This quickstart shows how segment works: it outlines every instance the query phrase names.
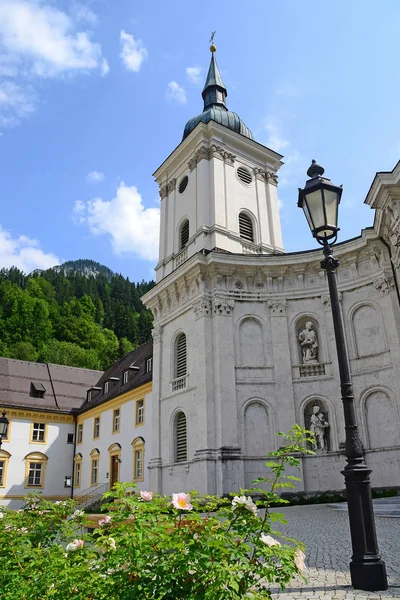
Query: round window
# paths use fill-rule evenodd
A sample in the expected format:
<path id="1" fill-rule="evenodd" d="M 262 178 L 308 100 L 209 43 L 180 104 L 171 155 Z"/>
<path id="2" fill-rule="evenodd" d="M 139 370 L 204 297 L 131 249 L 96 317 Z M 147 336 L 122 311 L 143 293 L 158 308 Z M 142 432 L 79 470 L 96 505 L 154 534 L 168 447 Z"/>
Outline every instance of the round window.
<path id="1" fill-rule="evenodd" d="M 183 177 L 179 184 L 179 193 L 183 193 L 185 190 L 188 184 L 188 177 L 187 175 Z"/>
<path id="2" fill-rule="evenodd" d="M 240 180 L 245 184 L 250 184 L 252 181 L 252 175 L 250 171 L 246 168 L 242 166 L 239 166 L 237 170 L 237 174 Z"/>

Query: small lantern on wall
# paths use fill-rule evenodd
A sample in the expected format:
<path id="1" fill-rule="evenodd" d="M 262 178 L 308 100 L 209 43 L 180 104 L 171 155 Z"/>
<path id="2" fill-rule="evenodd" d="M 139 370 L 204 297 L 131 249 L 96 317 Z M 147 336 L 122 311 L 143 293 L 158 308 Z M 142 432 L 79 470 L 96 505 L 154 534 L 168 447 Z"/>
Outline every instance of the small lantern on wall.
<path id="1" fill-rule="evenodd" d="M 72 476 L 65 476 L 64 485 L 65 488 L 69 488 L 72 487 Z"/>
<path id="2" fill-rule="evenodd" d="M 2 444 L 3 439 L 7 439 L 8 428 L 9 422 L 6 416 L 6 414 L 5 410 L 2 411 L 2 415 L 0 418 L 0 449 Z"/>

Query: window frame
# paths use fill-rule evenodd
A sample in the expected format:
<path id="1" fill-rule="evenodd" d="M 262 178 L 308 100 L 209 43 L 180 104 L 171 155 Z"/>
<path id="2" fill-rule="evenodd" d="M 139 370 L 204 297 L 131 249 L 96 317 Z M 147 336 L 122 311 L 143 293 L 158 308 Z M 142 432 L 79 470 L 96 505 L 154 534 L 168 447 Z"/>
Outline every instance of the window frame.
<path id="1" fill-rule="evenodd" d="M 112 418 L 112 434 L 118 433 L 120 432 L 121 416 L 121 411 L 120 407 L 113 409 Z M 117 418 L 118 420 L 118 427 L 115 427 L 116 421 Z"/>
<path id="2" fill-rule="evenodd" d="M 173 375 L 173 379 L 179 379 L 188 376 L 188 353 L 187 348 L 188 350 L 187 338 L 186 333 L 181 331 L 176 336 L 174 346 L 174 362 Z M 179 344 L 181 339 L 185 338 L 185 373 L 181 372 L 179 352 L 180 354 L 181 350 L 179 348 Z"/>
<path id="3" fill-rule="evenodd" d="M 145 368 L 146 373 L 152 372 L 153 368 L 153 357 L 148 357 L 150 358 L 146 359 L 146 370 Z"/>
<path id="4" fill-rule="evenodd" d="M 140 398 L 135 401 L 135 426 L 143 426 L 145 421 L 145 400 L 144 398 Z M 139 416 L 141 413 L 141 420 L 139 420 Z M 139 403 L 143 403 L 140 407 Z"/>
<path id="5" fill-rule="evenodd" d="M 48 458 L 46 455 L 40 452 L 32 452 L 25 456 L 25 476 L 24 485 L 25 489 L 43 489 L 45 486 L 45 477 Z M 40 473 L 40 484 L 29 484 L 29 478 L 32 464 L 41 464 Z"/>
<path id="6" fill-rule="evenodd" d="M 108 394 L 109 390 L 109 381 L 106 381 L 103 386 L 103 395 L 104 395 Z"/>
<path id="7" fill-rule="evenodd" d="M 42 445 L 47 444 L 48 426 L 49 425 L 45 422 L 41 421 L 32 421 L 30 425 L 30 444 L 40 444 Z M 33 437 L 35 429 L 35 425 L 43 426 L 45 428 L 41 429 L 36 429 L 38 432 L 43 431 L 43 440 L 34 440 Z"/>
<path id="8" fill-rule="evenodd" d="M 239 235 L 240 239 L 244 240 L 246 242 L 253 243 L 257 243 L 256 240 L 256 230 L 254 218 L 247 211 L 243 210 L 241 210 L 238 215 Z M 241 228 L 241 217 L 247 219 L 249 222 L 251 226 L 251 232 L 252 236 L 251 239 L 242 235 Z"/>
<path id="9" fill-rule="evenodd" d="M 138 437 L 132 442 L 133 454 L 133 482 L 144 482 L 145 451 L 145 441 L 142 437 Z M 141 464 L 141 472 L 138 476 L 138 465 Z M 140 456 L 140 462 L 138 461 Z"/>
<path id="10" fill-rule="evenodd" d="M 93 439 L 99 439 L 100 437 L 100 416 L 95 416 L 93 419 Z"/>
<path id="11" fill-rule="evenodd" d="M 190 238 L 190 223 L 188 218 L 185 218 L 180 225 L 179 230 L 179 252 L 183 250 L 188 247 L 188 243 Z M 187 240 L 186 237 L 186 227 L 187 229 Z M 183 241 L 185 237 L 186 241 Z M 185 236 L 182 234 L 184 234 L 185 231 Z"/>
<path id="12" fill-rule="evenodd" d="M 77 424 L 77 438 L 76 444 L 78 445 L 83 443 L 83 434 L 84 424 L 83 422 Z"/>
<path id="13" fill-rule="evenodd" d="M 129 381 L 129 371 L 127 370 L 123 372 L 123 385 L 127 384 Z"/>
<path id="14" fill-rule="evenodd" d="M 79 489 L 81 485 L 82 477 L 82 456 L 81 454 L 77 454 L 74 458 L 74 475 L 73 479 L 74 485 L 74 489 Z"/>
<path id="15" fill-rule="evenodd" d="M 3 463 L 2 474 L 2 476 L 0 480 L 0 488 L 5 488 L 7 483 L 7 477 L 8 467 L 9 461 L 11 457 L 11 454 L 5 450 L 0 449 L 0 463 Z"/>
<path id="16" fill-rule="evenodd" d="M 99 480 L 100 458 L 100 451 L 96 448 L 90 452 L 91 461 L 90 470 L 90 487 L 98 486 Z M 96 474 L 96 479 L 97 480 L 93 481 L 93 476 L 95 472 Z"/>

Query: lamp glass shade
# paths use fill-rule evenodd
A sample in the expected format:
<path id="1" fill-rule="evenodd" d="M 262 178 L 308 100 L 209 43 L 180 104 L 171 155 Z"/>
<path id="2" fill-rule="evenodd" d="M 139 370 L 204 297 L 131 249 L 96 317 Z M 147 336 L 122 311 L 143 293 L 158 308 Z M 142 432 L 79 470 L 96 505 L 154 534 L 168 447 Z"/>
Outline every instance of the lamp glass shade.
<path id="1" fill-rule="evenodd" d="M 336 236 L 338 229 L 338 206 L 341 198 L 342 188 L 330 185 L 320 182 L 318 185 L 310 187 L 300 191 L 301 201 L 299 204 L 303 209 L 308 223 L 314 237 L 320 240 L 326 240 Z"/>
<path id="2" fill-rule="evenodd" d="M 0 418 L 0 437 L 2 437 L 6 438 L 7 436 L 8 427 L 9 423 L 8 419 L 7 419 L 5 411 L 4 412 L 3 410 L 2 415 Z"/>
<path id="3" fill-rule="evenodd" d="M 306 213 L 306 219 L 313 224 L 311 228 L 313 232 L 319 229 L 325 225 L 325 217 L 323 207 L 323 195 L 321 189 L 316 190 L 305 194 L 305 204 L 307 207 L 310 218 L 310 221 L 309 220 Z"/>

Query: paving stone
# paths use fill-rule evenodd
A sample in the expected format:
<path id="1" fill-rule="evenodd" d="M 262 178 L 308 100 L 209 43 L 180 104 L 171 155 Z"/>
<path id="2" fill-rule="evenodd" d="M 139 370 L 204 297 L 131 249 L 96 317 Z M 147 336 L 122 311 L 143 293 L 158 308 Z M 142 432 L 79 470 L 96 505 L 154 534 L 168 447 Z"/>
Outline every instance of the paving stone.
<path id="1" fill-rule="evenodd" d="M 289 537 L 293 537 L 306 545 L 307 583 L 297 579 L 283 592 L 278 588 L 271 588 L 274 600 L 383 600 L 387 598 L 400 598 L 400 520 L 387 517 L 376 517 L 376 524 L 379 548 L 382 557 L 386 564 L 389 586 L 388 591 L 371 592 L 352 589 L 349 571 L 349 564 L 352 554 L 348 518 L 347 512 L 334 510 L 326 505 L 314 505 L 283 508 L 278 511 L 284 513 L 288 521 L 288 525 L 276 524 L 274 529 Z"/>

